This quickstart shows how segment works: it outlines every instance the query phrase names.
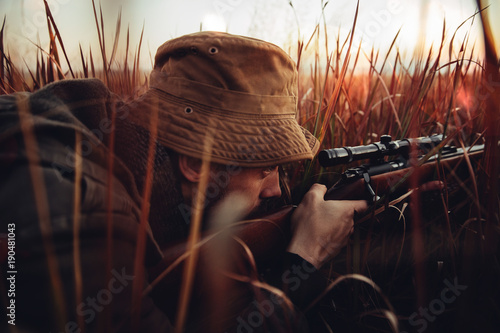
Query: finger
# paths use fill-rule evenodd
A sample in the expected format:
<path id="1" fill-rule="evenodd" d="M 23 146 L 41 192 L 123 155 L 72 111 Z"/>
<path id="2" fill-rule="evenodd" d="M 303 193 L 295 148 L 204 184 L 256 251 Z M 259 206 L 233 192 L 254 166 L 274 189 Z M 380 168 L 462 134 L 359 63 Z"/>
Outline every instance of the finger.
<path id="1" fill-rule="evenodd" d="M 422 184 L 419 188 L 419 189 L 421 192 L 430 191 L 442 190 L 444 188 L 444 184 L 442 181 L 436 180 L 438 181 L 432 181 Z"/>
<path id="2" fill-rule="evenodd" d="M 317 183 L 316 183 L 312 185 L 308 193 L 310 193 L 316 197 L 320 197 L 323 198 L 326 193 L 327 189 L 328 188 L 324 185 Z"/>
<path id="3" fill-rule="evenodd" d="M 325 192 L 326 194 L 327 187 L 325 185 L 317 183 L 315 183 L 311 186 L 311 190 L 318 191 L 324 194 Z"/>
<path id="4" fill-rule="evenodd" d="M 348 201 L 352 208 L 356 213 L 361 213 L 365 211 L 369 208 L 369 206 L 366 200 L 350 200 L 352 201 Z"/>

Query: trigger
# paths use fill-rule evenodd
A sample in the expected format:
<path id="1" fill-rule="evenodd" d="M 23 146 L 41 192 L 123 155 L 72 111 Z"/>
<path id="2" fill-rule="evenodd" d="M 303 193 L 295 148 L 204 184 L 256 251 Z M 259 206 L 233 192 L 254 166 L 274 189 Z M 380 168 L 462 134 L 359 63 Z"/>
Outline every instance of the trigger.
<path id="1" fill-rule="evenodd" d="M 380 199 L 380 197 L 376 195 L 376 194 L 371 185 L 371 181 L 370 177 L 368 173 L 363 173 L 363 177 L 366 191 L 367 191 L 367 199 L 368 203 L 372 204 L 376 202 L 376 201 Z"/>

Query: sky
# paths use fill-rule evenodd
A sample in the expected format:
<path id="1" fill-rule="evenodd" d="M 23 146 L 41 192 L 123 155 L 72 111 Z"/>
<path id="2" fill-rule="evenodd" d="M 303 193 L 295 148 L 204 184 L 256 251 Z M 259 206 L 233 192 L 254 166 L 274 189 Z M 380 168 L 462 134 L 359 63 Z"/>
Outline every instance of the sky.
<path id="1" fill-rule="evenodd" d="M 129 27 L 131 45 L 135 47 L 139 44 L 140 33 L 144 28 L 144 38 L 140 53 L 144 55 L 142 66 L 151 67 L 151 60 L 159 46 L 168 39 L 201 30 L 217 30 L 260 38 L 286 48 L 296 44 L 299 38 L 307 42 L 317 25 L 326 26 L 329 39 L 329 45 L 333 45 L 336 37 L 343 41 L 348 35 L 353 23 L 357 1 L 350 0 L 169 0 L 101 0 L 106 35 L 111 46 L 118 14 L 121 10 L 121 45 L 123 50 L 127 27 Z M 366 53 L 372 48 L 382 51 L 387 50 L 398 32 L 397 47 L 411 53 L 424 36 L 427 47 L 433 43 L 436 48 L 441 39 L 444 20 L 446 24 L 446 39 L 450 40 L 456 29 L 477 10 L 476 1 L 470 0 L 360 0 L 358 18 L 354 38 L 356 45 L 361 44 Z M 0 4 L 0 14 L 6 17 L 5 42 L 11 55 L 20 55 L 29 63 L 34 57 L 34 43 L 47 47 L 48 43 L 45 13 L 42 0 L 2 0 Z M 72 61 L 79 62 L 79 43 L 87 52 L 90 46 L 94 52 L 98 50 L 97 32 L 92 7 L 92 0 L 47 0 Z M 482 48 L 481 28 L 480 21 L 468 21 L 457 32 L 456 43 L 469 36 L 469 47 Z M 496 24 L 493 28 L 500 46 L 500 27 L 493 13 L 500 13 L 500 0 L 490 0 L 488 11 Z"/>

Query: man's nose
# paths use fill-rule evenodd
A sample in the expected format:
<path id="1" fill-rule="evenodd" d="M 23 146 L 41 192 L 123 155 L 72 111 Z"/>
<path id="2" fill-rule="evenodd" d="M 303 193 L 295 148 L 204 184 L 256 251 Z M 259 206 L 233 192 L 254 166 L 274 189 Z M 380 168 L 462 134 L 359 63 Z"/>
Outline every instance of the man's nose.
<path id="1" fill-rule="evenodd" d="M 276 197 L 280 197 L 281 196 L 281 192 L 278 169 L 276 168 L 267 178 L 260 196 L 261 199 Z"/>

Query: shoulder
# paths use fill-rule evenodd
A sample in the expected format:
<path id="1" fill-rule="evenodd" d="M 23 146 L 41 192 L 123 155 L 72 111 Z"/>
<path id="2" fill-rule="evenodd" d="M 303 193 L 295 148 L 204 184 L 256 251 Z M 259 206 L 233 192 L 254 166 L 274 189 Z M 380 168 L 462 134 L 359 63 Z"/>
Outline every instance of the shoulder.
<path id="1" fill-rule="evenodd" d="M 89 127 L 93 126 L 94 122 L 107 116 L 108 110 L 115 101 L 113 95 L 103 82 L 97 79 L 75 79 L 73 80 L 63 80 L 48 85 L 34 93 L 30 98 L 30 102 L 34 112 L 39 112 L 50 111 L 51 113 L 64 112 L 69 112 Z"/>
<path id="2" fill-rule="evenodd" d="M 8 95 L 0 96 L 0 112 L 4 117 L 13 116 L 18 113 L 18 104 L 20 98 L 27 98 L 29 102 L 29 113 L 34 116 L 40 121 L 45 122 L 49 120 L 64 126 L 66 124 L 80 125 L 82 124 L 86 127 L 93 128 L 99 125 L 99 122 L 108 117 L 110 110 L 118 101 L 116 97 L 106 86 L 103 82 L 97 79 L 72 79 L 70 80 L 62 80 L 49 84 L 34 92 L 19 92 Z"/>
<path id="3" fill-rule="evenodd" d="M 56 95 L 64 99 L 73 98 L 98 97 L 104 97 L 110 94 L 109 90 L 101 80 L 93 78 L 87 79 L 73 79 L 63 80 L 51 83 L 45 86 L 34 93 L 35 96 Z"/>

